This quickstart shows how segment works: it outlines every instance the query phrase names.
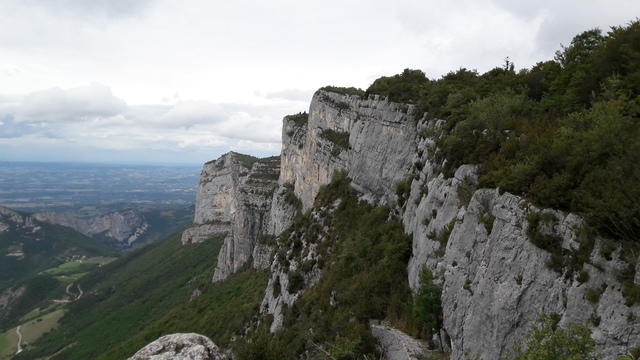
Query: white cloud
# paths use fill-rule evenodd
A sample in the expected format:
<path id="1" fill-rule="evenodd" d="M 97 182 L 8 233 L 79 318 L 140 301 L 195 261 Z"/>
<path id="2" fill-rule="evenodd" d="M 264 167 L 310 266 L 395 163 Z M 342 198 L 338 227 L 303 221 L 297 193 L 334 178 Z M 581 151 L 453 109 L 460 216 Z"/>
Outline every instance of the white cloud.
<path id="1" fill-rule="evenodd" d="M 522 0 L 451 1 L 421 0 L 326 0 L 321 2 L 240 0 L 229 2 L 201 0 L 176 1 L 172 0 L 4 0 L 0 2 L 0 98 L 0 138 L 9 139 L 30 136 L 30 150 L 37 138 L 55 138 L 92 147 L 127 149 L 144 159 L 154 155 L 132 150 L 147 147 L 164 156 L 180 149 L 182 155 L 196 162 L 229 149 L 278 153 L 281 116 L 305 110 L 313 90 L 326 85 L 366 87 L 378 76 L 396 74 L 406 67 L 423 69 L 431 79 L 463 66 L 484 71 L 500 65 L 507 55 L 521 68 L 551 57 L 562 43 L 567 44 L 575 34 L 590 28 L 624 24 L 640 12 L 638 0 Z M 57 146 L 48 143 L 47 152 Z"/>
<path id="2" fill-rule="evenodd" d="M 110 117 L 121 113 L 126 109 L 126 104 L 123 100 L 113 96 L 110 89 L 102 85 L 94 84 L 87 86 L 73 88 L 66 90 L 55 88 L 34 92 L 23 98 L 16 114 L 16 121 L 42 122 L 57 121 L 85 121 L 97 118 Z"/>

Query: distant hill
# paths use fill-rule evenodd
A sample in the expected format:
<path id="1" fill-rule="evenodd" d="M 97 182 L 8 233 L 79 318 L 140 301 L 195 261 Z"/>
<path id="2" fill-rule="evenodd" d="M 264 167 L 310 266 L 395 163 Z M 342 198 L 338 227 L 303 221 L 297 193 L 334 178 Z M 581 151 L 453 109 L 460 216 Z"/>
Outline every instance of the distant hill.
<path id="1" fill-rule="evenodd" d="M 115 257 L 118 253 L 108 246 L 67 227 L 40 222 L 30 215 L 0 206 L 0 329 L 30 310 L 36 304 L 59 293 L 64 294 L 64 285 L 71 280 L 70 276 L 86 272 L 100 263 L 89 259 Z M 77 265 L 56 270 L 60 266 L 67 263 Z"/>

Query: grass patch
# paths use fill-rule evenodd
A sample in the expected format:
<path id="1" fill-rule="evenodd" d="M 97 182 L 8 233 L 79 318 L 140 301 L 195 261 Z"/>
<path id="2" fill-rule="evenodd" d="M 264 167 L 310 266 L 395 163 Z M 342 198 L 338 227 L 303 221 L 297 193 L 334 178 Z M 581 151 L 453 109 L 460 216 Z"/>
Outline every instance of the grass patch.
<path id="1" fill-rule="evenodd" d="M 216 256 L 222 244 L 222 238 L 214 238 L 199 244 L 182 246 L 179 232 L 167 239 L 131 253 L 126 256 L 99 268 L 79 280 L 81 286 L 85 293 L 81 299 L 68 305 L 68 315 L 64 317 L 59 328 L 42 337 L 33 348 L 20 354 L 16 359 L 29 359 L 45 357 L 57 354 L 51 359 L 97 359 L 105 353 L 105 349 L 110 349 L 132 338 L 142 330 L 167 314 L 173 309 L 188 302 L 192 290 L 211 281 L 210 276 L 216 262 Z M 66 347 L 73 338 L 76 342 L 74 346 Z"/>
<path id="2" fill-rule="evenodd" d="M 23 335 L 23 344 L 32 344 L 44 334 L 49 331 L 57 327 L 60 320 L 64 314 L 64 310 L 60 309 L 22 324 L 21 328 L 21 332 Z"/>
<path id="3" fill-rule="evenodd" d="M 3 333 L 0 333 L 0 360 L 7 360 L 11 359 L 17 350 L 18 337 L 14 329 L 10 329 Z"/>
<path id="4" fill-rule="evenodd" d="M 195 332 L 209 337 L 218 345 L 222 347 L 228 347 L 233 336 L 241 335 L 245 323 L 258 312 L 267 282 L 267 273 L 248 269 L 232 276 L 223 282 L 213 285 L 194 301 L 185 303 L 173 309 L 163 316 L 144 328 L 130 339 L 111 349 L 106 349 L 97 359 L 123 359 L 130 356 L 145 345 L 163 335 L 180 332 Z"/>
<path id="5" fill-rule="evenodd" d="M 93 263 L 78 261 L 71 261 L 60 265 L 54 268 L 48 269 L 43 273 L 54 276 L 63 276 L 75 274 L 80 273 L 86 273 L 99 265 L 97 263 Z"/>

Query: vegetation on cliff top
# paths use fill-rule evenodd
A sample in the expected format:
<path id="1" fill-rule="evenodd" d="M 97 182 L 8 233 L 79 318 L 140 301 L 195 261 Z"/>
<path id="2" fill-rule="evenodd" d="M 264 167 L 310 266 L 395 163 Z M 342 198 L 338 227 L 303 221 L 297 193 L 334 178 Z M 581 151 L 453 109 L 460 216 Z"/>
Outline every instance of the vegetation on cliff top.
<path id="1" fill-rule="evenodd" d="M 590 30 L 578 35 L 550 61 L 540 62 L 531 68 L 515 71 L 513 63 L 506 59 L 505 65 L 482 74 L 465 69 L 451 72 L 437 80 L 428 80 L 420 70 L 406 70 L 401 74 L 376 80 L 366 92 L 385 95 L 394 101 L 413 103 L 430 118 L 447 120 L 436 133 L 437 145 L 436 160 L 443 164 L 445 174 L 451 175 L 454 169 L 464 163 L 481 164 L 480 186 L 494 187 L 525 196 L 539 205 L 567 210 L 581 214 L 603 235 L 634 242 L 638 241 L 640 230 L 640 171 L 640 26 L 638 19 L 624 27 L 613 27 L 606 35 L 598 30 Z"/>

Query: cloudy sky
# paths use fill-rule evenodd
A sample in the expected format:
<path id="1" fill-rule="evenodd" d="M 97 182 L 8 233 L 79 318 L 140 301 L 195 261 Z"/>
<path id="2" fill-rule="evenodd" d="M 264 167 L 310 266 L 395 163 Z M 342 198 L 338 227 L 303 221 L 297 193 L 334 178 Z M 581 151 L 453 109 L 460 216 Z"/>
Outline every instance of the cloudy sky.
<path id="1" fill-rule="evenodd" d="M 325 0 L 321 1 L 279 0 L 259 1 L 163 0 L 0 0 L 0 160 L 162 163 L 202 163 L 230 150 L 259 155 L 279 154 L 282 116 L 306 110 L 314 90 L 325 85 L 367 87 L 377 76 L 396 74 L 406 67 L 421 69 L 432 79 L 463 66 L 483 71 L 502 64 L 507 55 L 521 68 L 552 57 L 561 44 L 568 44 L 574 34 L 590 28 L 625 24 L 640 13 L 640 0 L 569 0 L 563 1 L 463 0 L 447 1 L 425 0 Z"/>

